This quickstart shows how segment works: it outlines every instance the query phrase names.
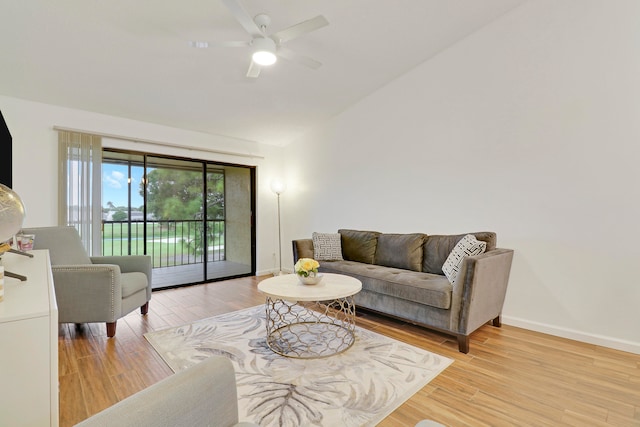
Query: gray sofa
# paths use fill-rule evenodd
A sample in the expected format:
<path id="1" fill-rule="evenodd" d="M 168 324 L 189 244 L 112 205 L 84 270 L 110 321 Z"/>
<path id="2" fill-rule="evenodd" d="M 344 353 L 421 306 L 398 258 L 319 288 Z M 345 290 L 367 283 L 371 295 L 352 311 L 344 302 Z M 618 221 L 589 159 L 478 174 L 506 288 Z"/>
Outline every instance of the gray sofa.
<path id="1" fill-rule="evenodd" d="M 339 233 L 343 260 L 319 260 L 321 272 L 344 274 L 357 278 L 362 282 L 362 291 L 355 295 L 356 307 L 368 309 L 449 334 L 454 335 L 457 339 L 459 351 L 469 353 L 469 335 L 481 326 L 490 321 L 496 326 L 500 326 L 500 317 L 505 297 L 514 250 L 496 247 L 497 235 L 492 232 L 467 233 L 474 235 L 477 240 L 486 242 L 485 253 L 464 258 L 454 286 L 444 274 L 442 268 L 447 258 L 456 245 L 465 235 L 429 235 L 421 233 L 407 234 L 388 234 L 372 231 L 341 229 Z M 299 239 L 293 241 L 294 263 L 300 258 L 314 258 L 314 239 Z"/>

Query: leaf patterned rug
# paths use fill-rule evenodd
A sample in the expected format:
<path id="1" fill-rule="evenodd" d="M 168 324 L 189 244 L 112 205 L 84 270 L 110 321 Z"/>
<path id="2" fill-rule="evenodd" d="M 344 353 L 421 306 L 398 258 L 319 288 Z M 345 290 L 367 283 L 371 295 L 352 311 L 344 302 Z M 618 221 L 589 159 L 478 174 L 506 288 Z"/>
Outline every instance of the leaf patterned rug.
<path id="1" fill-rule="evenodd" d="M 224 355 L 232 361 L 235 369 L 238 389 L 238 402 L 241 421 L 251 421 L 262 426 L 371 426 L 378 423 L 445 369 L 454 361 L 356 326 L 356 340 L 351 348 L 337 355 L 318 359 L 293 359 L 276 354 L 266 345 L 265 306 L 256 306 L 250 308 L 213 317 L 179 327 L 147 333 L 145 337 L 175 373 L 214 355 Z"/>

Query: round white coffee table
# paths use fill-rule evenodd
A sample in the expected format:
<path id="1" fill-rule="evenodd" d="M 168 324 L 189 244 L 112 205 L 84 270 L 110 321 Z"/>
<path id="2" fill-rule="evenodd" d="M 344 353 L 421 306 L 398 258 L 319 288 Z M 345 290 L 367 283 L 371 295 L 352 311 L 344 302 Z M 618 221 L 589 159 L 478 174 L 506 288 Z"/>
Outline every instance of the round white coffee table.
<path id="1" fill-rule="evenodd" d="M 258 284 L 258 290 L 266 295 L 266 314 L 267 344 L 274 352 L 287 357 L 308 359 L 326 357 L 340 353 L 351 347 L 355 341 L 355 305 L 353 297 L 363 288 L 360 281 L 349 276 L 326 273 L 318 285 L 302 285 L 295 274 L 282 275 L 266 279 Z"/>

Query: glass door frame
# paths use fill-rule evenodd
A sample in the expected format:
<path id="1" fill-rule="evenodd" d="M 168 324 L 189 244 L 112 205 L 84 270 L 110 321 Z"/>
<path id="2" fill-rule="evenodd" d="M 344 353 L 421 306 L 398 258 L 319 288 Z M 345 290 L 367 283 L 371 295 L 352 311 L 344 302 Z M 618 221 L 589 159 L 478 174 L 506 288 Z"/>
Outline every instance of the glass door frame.
<path id="1" fill-rule="evenodd" d="M 167 155 L 108 147 L 103 147 L 103 163 L 116 163 L 109 158 L 109 153 L 115 153 L 125 156 L 140 156 L 142 161 L 140 165 L 143 169 L 143 176 L 144 184 L 142 230 L 143 228 L 143 250 L 144 254 L 149 254 L 147 228 L 148 218 L 147 189 L 148 183 L 147 178 L 148 158 L 152 157 L 177 162 L 183 161 L 201 165 L 203 187 L 202 191 L 203 207 L 203 243 L 204 247 L 202 279 L 196 281 L 157 287 L 154 289 L 164 289 L 216 281 L 239 277 L 251 276 L 256 274 L 256 254 L 257 250 L 256 239 L 256 167 L 252 166 L 200 159 Z M 215 278 L 208 278 L 208 254 L 209 246 L 207 229 L 208 225 L 207 214 L 207 181 L 208 175 L 213 167 L 218 169 L 233 168 L 248 169 L 249 191 L 248 196 L 250 223 L 250 272 Z M 132 238 L 131 234 L 132 224 L 131 214 L 132 208 L 132 195 L 131 168 L 139 163 L 131 159 L 126 160 L 122 159 L 122 164 L 126 163 L 128 175 L 127 180 L 128 184 L 127 195 L 128 204 L 127 209 L 128 213 L 127 220 L 128 235 L 127 240 L 127 253 L 132 254 Z M 227 221 L 226 209 L 227 191 L 226 179 L 225 177 L 224 192 L 225 208 L 224 221 Z"/>

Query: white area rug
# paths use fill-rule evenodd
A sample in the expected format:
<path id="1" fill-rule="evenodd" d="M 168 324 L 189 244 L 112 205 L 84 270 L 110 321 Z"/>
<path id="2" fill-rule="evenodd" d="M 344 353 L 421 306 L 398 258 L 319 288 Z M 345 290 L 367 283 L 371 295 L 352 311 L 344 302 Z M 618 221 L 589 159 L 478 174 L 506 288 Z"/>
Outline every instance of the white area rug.
<path id="1" fill-rule="evenodd" d="M 202 320 L 188 325 L 145 334 L 146 338 L 175 373 L 213 355 L 224 355 L 233 362 L 237 378 L 240 421 L 253 421 L 262 426 L 371 426 L 378 423 L 451 364 L 452 360 L 358 327 L 354 346 L 341 354 L 319 359 L 293 359 L 277 355 L 266 345 L 265 306 L 258 306 Z"/>

